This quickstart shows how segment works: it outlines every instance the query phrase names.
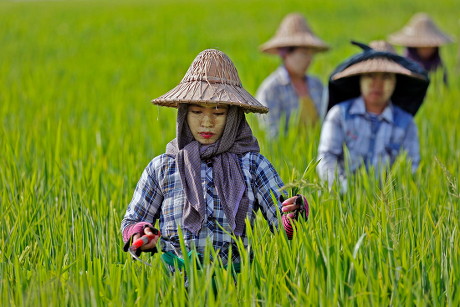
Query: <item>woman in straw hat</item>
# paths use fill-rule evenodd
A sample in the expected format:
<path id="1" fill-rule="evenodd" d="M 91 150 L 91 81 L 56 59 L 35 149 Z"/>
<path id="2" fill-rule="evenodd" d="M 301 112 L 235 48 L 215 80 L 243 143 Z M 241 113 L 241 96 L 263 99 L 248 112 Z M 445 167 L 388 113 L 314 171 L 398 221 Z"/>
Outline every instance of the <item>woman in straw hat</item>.
<path id="1" fill-rule="evenodd" d="M 446 85 L 447 83 L 447 72 L 443 64 L 440 54 L 440 46 L 453 42 L 451 38 L 440 30 L 435 24 L 428 14 L 424 13 L 417 13 L 412 18 L 407 25 L 397 32 L 389 35 L 389 42 L 395 45 L 403 46 L 407 47 L 406 52 L 406 56 L 422 65 L 428 72 L 433 72 L 439 69 L 443 69 L 443 80 Z"/>
<path id="2" fill-rule="evenodd" d="M 387 165 L 391 165 L 402 151 L 407 151 L 407 155 L 412 163 L 412 170 L 415 171 L 418 166 L 420 158 L 417 130 L 413 118 L 423 101 L 430 81 L 425 70 L 415 62 L 390 52 L 374 50 L 365 45 L 354 43 L 361 46 L 365 51 L 350 58 L 340 65 L 332 74 L 329 80 L 329 95 L 328 112 L 322 127 L 319 148 L 317 170 L 321 179 L 326 180 L 332 184 L 338 175 L 343 191 L 346 191 L 345 164 L 352 173 L 363 165 L 367 169 L 371 167 L 377 168 Z M 350 154 L 344 155 L 344 146 Z"/>
<path id="3" fill-rule="evenodd" d="M 283 212 L 282 220 L 288 236 L 292 237 L 291 221 L 299 216 L 308 217 L 308 204 L 304 197 L 291 197 L 280 203 L 272 199 L 272 193 L 278 200 L 283 183 L 271 163 L 259 153 L 259 146 L 245 118 L 245 112 L 267 113 L 269 109 L 262 105 L 243 88 L 236 69 L 231 60 L 221 51 L 210 49 L 202 52 L 196 57 L 180 84 L 164 95 L 152 101 L 154 104 L 178 108 L 176 127 L 176 137 L 166 146 L 166 153 L 154 158 L 144 171 L 138 183 L 121 225 L 124 241 L 128 243 L 147 232 L 151 233 L 151 227 L 159 220 L 161 239 L 162 258 L 172 271 L 175 262 L 182 263 L 184 256 L 181 251 L 178 227 L 182 229 L 186 247 L 190 251 L 204 252 L 206 243 L 209 239 L 225 265 L 231 252 L 233 263 L 239 263 L 240 258 L 234 236 L 240 237 L 247 246 L 245 220 L 254 221 L 256 211 L 260 209 L 271 226 L 278 226 L 277 212 Z M 154 250 L 158 236 L 140 249 L 147 251 Z"/>
<path id="4" fill-rule="evenodd" d="M 384 51 L 389 52 L 395 54 L 397 54 L 396 50 L 394 48 L 390 43 L 384 40 L 375 40 L 370 42 L 369 43 L 369 47 L 375 50 L 380 51 Z"/>
<path id="5" fill-rule="evenodd" d="M 256 97 L 262 104 L 270 108 L 270 114 L 262 116 L 262 124 L 268 128 L 270 136 L 275 136 L 279 134 L 281 118 L 285 118 L 285 126 L 282 130 L 286 131 L 292 120 L 301 125 L 311 125 L 318 121 L 324 111 L 323 104 L 323 86 L 320 80 L 306 73 L 315 54 L 330 49 L 327 45 L 313 33 L 302 15 L 297 13 L 287 14 L 283 20 L 275 36 L 259 48 L 264 52 L 270 54 L 275 54 L 281 57 L 283 64 L 266 79 L 262 83 L 257 92 Z"/>

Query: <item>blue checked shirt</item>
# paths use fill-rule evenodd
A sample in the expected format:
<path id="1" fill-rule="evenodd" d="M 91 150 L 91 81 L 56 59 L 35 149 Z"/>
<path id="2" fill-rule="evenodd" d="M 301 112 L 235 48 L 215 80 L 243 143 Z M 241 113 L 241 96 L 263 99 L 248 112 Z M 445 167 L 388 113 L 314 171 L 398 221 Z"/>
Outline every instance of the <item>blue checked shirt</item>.
<path id="1" fill-rule="evenodd" d="M 388 105 L 380 115 L 376 115 L 366 112 L 364 100 L 359 97 L 341 103 L 333 107 L 328 113 L 322 127 L 319 150 L 317 171 L 321 179 L 326 180 L 331 184 L 335 179 L 336 171 L 342 180 L 345 176 L 344 165 L 348 164 L 350 171 L 353 172 L 363 164 L 367 169 L 371 166 L 375 168 L 392 165 L 397 157 L 403 150 L 407 151 L 408 157 L 412 163 L 412 170 L 415 171 L 419 164 L 420 160 L 419 143 L 417 129 L 412 116 L 393 104 Z M 349 151 L 348 155 L 344 155 L 344 146 Z M 348 156 L 347 164 L 343 156 Z"/>
<path id="2" fill-rule="evenodd" d="M 288 72 L 284 66 L 281 66 L 265 79 L 257 91 L 256 96 L 257 100 L 270 109 L 269 114 L 260 115 L 260 124 L 267 129 L 270 136 L 274 137 L 279 134 L 281 118 L 285 119 L 285 132 L 288 128 L 291 120 L 298 118 L 296 113 L 299 109 L 299 97 L 291 83 Z M 323 119 L 326 108 L 326 94 L 324 91 L 323 86 L 320 80 L 312 76 L 307 75 L 306 80 L 309 93 L 311 98 L 314 102 L 320 119 Z"/>
<path id="3" fill-rule="evenodd" d="M 141 222 L 149 222 L 153 224 L 159 219 L 160 230 L 162 234 L 160 245 L 163 252 L 171 252 L 183 259 L 179 242 L 178 225 L 182 229 L 186 246 L 190 250 L 195 247 L 199 253 L 203 253 L 208 240 L 220 256 L 225 266 L 227 262 L 230 249 L 232 249 L 232 262 L 241 262 L 238 254 L 236 244 L 229 234 L 232 232 L 224 213 L 213 182 L 212 165 L 201 162 L 201 172 L 202 186 L 206 203 L 206 215 L 200 232 L 196 236 L 183 228 L 182 219 L 182 211 L 186 198 L 174 156 L 162 154 L 151 161 L 144 171 L 138 183 L 121 225 L 122 230 L 129 225 Z M 284 185 L 276 171 L 269 161 L 259 153 L 249 153 L 238 156 L 243 173 L 247 188 L 247 195 L 250 203 L 247 217 L 251 223 L 255 220 L 256 210 L 260 210 L 272 228 L 278 226 L 277 211 L 281 209 L 281 205 L 278 201 L 274 202 L 272 198 L 272 193 L 277 200 L 280 193 L 279 189 Z M 249 244 L 244 233 L 242 239 L 245 245 Z M 223 229 L 217 225 L 222 225 Z"/>

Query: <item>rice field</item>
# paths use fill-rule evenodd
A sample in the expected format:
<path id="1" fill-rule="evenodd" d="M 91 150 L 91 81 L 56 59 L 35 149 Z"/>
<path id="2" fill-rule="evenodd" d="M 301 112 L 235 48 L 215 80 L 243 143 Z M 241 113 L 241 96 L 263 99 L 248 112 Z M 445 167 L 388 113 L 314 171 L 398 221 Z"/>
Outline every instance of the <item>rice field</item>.
<path id="1" fill-rule="evenodd" d="M 274 1 L 210 0 L 118 1 L 0 1 L 0 306 L 158 306 L 232 306 L 379 305 L 460 306 L 460 191 L 459 186 L 460 164 L 459 102 L 460 66 L 458 43 L 443 47 L 442 54 L 449 70 L 450 86 L 446 89 L 435 78 L 416 120 L 419 130 L 422 160 L 417 173 L 412 176 L 409 165 L 402 156 L 380 182 L 362 170 L 350 179 L 352 188 L 342 196 L 336 186 L 330 191 L 318 180 L 315 165 L 320 126 L 301 133 L 293 131 L 281 139 L 269 140 L 257 126 L 257 118 L 247 115 L 265 155 L 272 162 L 289 188 L 296 188 L 308 197 L 311 207 L 310 219 L 300 224 L 294 240 L 288 241 L 282 232 L 271 233 L 261 214 L 249 234 L 254 261 L 243 260 L 241 273 L 236 276 L 208 261 L 200 271 L 192 263 L 186 270 L 190 282 L 187 289 L 182 274 L 168 275 L 159 256 L 144 257 L 153 267 L 132 261 L 123 250 L 119 225 L 142 171 L 152 158 L 164 152 L 166 143 L 175 136 L 175 110 L 151 105 L 150 100 L 163 94 L 178 83 L 197 54 L 206 48 L 216 48 L 225 52 L 235 63 L 245 88 L 253 95 L 264 78 L 279 65 L 279 59 L 259 53 L 257 47 L 271 37 L 285 14 L 295 11 L 304 13 L 315 33 L 332 46 L 331 51 L 317 56 L 309 71 L 325 82 L 337 64 L 359 50 L 348 43 L 352 39 L 364 42 L 383 38 L 402 27 L 415 12 L 427 11 L 444 31 L 460 42 L 460 20 L 457 0 L 379 1 L 347 0 Z"/>

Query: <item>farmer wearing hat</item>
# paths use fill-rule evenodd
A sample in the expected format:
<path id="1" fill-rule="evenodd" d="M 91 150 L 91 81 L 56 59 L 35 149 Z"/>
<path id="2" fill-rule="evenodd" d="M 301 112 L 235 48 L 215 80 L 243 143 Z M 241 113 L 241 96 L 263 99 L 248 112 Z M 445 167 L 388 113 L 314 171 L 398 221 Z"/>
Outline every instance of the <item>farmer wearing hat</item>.
<path id="1" fill-rule="evenodd" d="M 392 165 L 396 158 L 402 151 L 406 151 L 408 157 L 412 163 L 412 170 L 415 171 L 420 161 L 419 146 L 417 131 L 413 118 L 423 101 L 429 84 L 429 79 L 425 70 L 415 62 L 390 52 L 374 50 L 365 45 L 359 44 L 365 51 L 350 58 L 340 65 L 331 75 L 329 81 L 329 95 L 328 112 L 322 127 L 319 148 L 317 170 L 321 179 L 327 180 L 330 186 L 337 177 L 341 182 L 343 191 L 346 191 L 345 164 L 352 173 L 363 165 L 367 169 L 371 167 L 378 168 L 387 165 Z"/>
<path id="2" fill-rule="evenodd" d="M 270 114 L 262 116 L 262 125 L 267 127 L 270 136 L 278 136 L 281 120 L 285 119 L 285 126 L 281 128 L 285 133 L 292 121 L 302 126 L 315 124 L 321 117 L 325 109 L 323 102 L 323 86 L 320 80 L 306 73 L 316 53 L 323 52 L 330 48 L 313 33 L 303 16 L 297 13 L 287 14 L 274 37 L 260 47 L 261 51 L 270 54 L 275 54 L 281 57 L 283 64 L 266 79 L 262 83 L 257 92 L 256 97 L 260 102 L 271 110 Z"/>
<path id="3" fill-rule="evenodd" d="M 452 38 L 451 38 L 440 30 L 435 24 L 428 14 L 424 13 L 416 13 L 404 28 L 397 32 L 389 35 L 389 42 L 395 45 L 403 46 L 407 47 L 405 56 L 417 62 L 425 68 L 429 72 L 433 72 L 439 69 L 443 69 L 443 81 L 447 86 L 447 71 L 443 64 L 440 54 L 440 46 L 453 42 Z"/>
<path id="4" fill-rule="evenodd" d="M 245 220 L 254 221 L 257 210 L 261 210 L 272 228 L 278 225 L 277 212 L 282 211 L 282 223 L 290 239 L 293 233 L 291 222 L 299 216 L 308 217 L 308 203 L 303 196 L 291 197 L 282 202 L 278 202 L 283 183 L 271 163 L 259 153 L 259 146 L 245 118 L 245 112 L 267 113 L 269 109 L 262 105 L 243 88 L 236 69 L 231 60 L 221 51 L 210 49 L 198 54 L 179 85 L 152 102 L 157 105 L 177 108 L 176 138 L 167 144 L 165 153 L 154 158 L 145 169 L 138 183 L 121 225 L 124 242 L 134 241 L 142 235 L 152 233 L 152 227 L 158 219 L 161 238 L 162 259 L 174 270 L 174 263 L 181 263 L 186 255 L 182 255 L 178 228 L 182 228 L 186 249 L 204 254 L 206 242 L 210 241 L 221 258 L 224 265 L 230 260 L 235 264 L 241 262 L 234 236 L 239 237 L 247 247 Z M 158 236 L 142 247 L 142 251 L 150 251 L 154 249 L 158 240 Z"/>
<path id="5" fill-rule="evenodd" d="M 380 51 L 386 51 L 392 53 L 397 54 L 397 53 L 393 46 L 388 42 L 384 40 L 376 40 L 369 42 L 369 47 L 375 50 Z"/>

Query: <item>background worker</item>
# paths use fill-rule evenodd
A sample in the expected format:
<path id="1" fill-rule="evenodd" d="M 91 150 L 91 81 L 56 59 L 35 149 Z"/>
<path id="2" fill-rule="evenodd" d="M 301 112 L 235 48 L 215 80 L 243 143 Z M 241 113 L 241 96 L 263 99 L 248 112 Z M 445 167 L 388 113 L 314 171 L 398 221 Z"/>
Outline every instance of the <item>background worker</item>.
<path id="1" fill-rule="evenodd" d="M 406 48 L 405 56 L 419 63 L 426 70 L 430 73 L 442 69 L 443 82 L 447 85 L 448 81 L 447 70 L 442 60 L 440 52 L 440 47 L 454 41 L 449 36 L 441 31 L 427 13 L 416 13 L 406 25 L 399 31 L 388 36 L 389 42 L 395 45 L 407 47 Z"/>
<path id="2" fill-rule="evenodd" d="M 374 50 L 362 44 L 364 51 L 350 58 L 338 66 L 329 79 L 329 97 L 328 112 L 322 127 L 318 155 L 319 163 L 316 168 L 320 177 L 331 185 L 338 178 L 341 183 L 343 192 L 347 190 L 346 173 L 345 165 L 348 165 L 350 173 L 356 171 L 359 167 L 376 168 L 377 173 L 393 164 L 398 155 L 405 150 L 412 164 L 413 172 L 417 169 L 420 159 L 418 133 L 413 118 L 423 101 L 429 84 L 429 80 L 426 71 L 413 61 L 389 52 Z"/>
<path id="3" fill-rule="evenodd" d="M 286 132 L 289 126 L 293 124 L 303 127 L 313 125 L 321 119 L 325 109 L 323 102 L 323 85 L 319 79 L 308 74 L 307 72 L 316 53 L 327 51 L 329 47 L 313 33 L 303 16 L 297 13 L 291 13 L 284 18 L 274 37 L 260 47 L 262 52 L 278 55 L 282 61 L 282 65 L 265 79 L 257 91 L 256 98 L 271 110 L 269 114 L 261 117 L 262 126 L 266 127 L 270 136 L 277 136 L 280 130 Z M 285 119 L 285 127 L 280 127 L 281 119 Z"/>

